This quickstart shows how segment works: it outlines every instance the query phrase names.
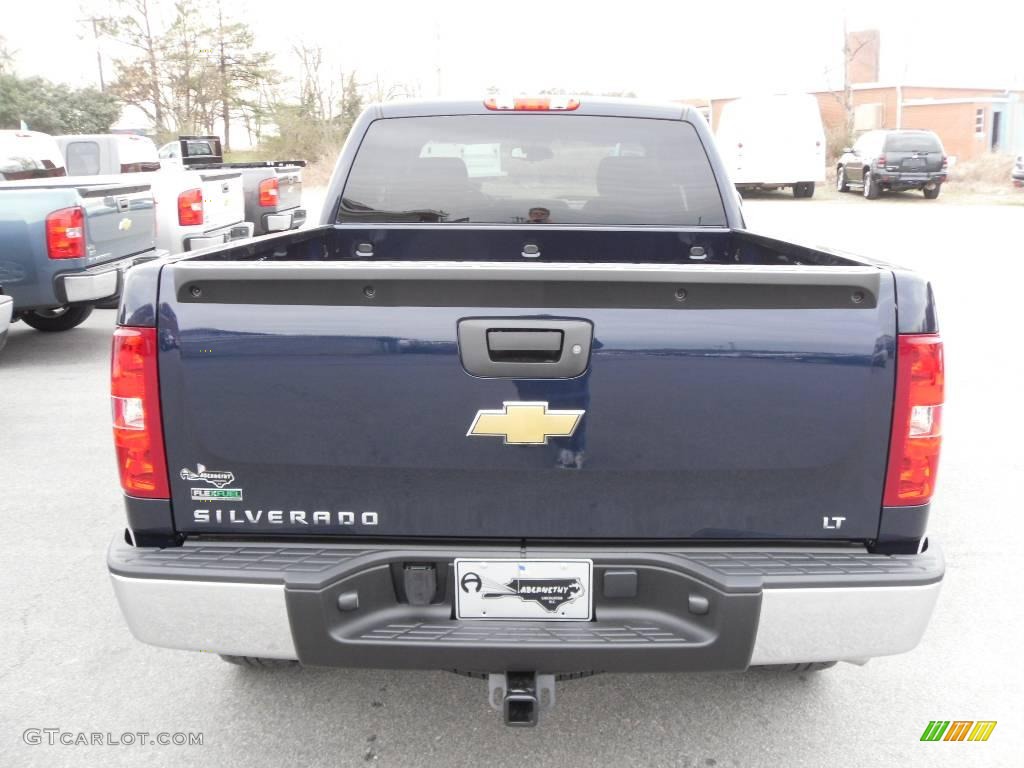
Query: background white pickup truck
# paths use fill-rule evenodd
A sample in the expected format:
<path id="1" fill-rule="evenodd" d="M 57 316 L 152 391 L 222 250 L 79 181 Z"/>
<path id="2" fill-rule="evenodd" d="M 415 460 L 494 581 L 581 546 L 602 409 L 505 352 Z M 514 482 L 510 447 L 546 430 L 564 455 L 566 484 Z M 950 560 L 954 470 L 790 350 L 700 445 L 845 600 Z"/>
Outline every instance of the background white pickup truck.
<path id="1" fill-rule="evenodd" d="M 69 176 L 84 176 L 137 173 L 150 184 L 156 205 L 157 227 L 157 247 L 174 253 L 195 250 L 253 236 L 253 224 L 245 220 L 245 205 L 241 172 L 228 169 L 191 170 L 176 166 L 162 167 L 155 144 L 145 136 L 116 134 L 62 135 L 56 138 L 64 157 Z"/>

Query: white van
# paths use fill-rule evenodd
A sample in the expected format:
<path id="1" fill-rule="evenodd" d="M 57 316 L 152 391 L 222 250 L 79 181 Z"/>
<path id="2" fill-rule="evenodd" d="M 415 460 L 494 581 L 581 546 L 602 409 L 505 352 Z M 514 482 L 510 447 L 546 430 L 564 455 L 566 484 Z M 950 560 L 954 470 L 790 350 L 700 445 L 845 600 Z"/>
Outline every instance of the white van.
<path id="1" fill-rule="evenodd" d="M 715 134 L 718 148 L 732 181 L 739 190 L 792 187 L 794 197 L 812 197 L 816 183 L 825 182 L 826 162 L 826 141 L 817 99 L 809 93 L 741 98 L 727 103 L 723 108 Z"/>

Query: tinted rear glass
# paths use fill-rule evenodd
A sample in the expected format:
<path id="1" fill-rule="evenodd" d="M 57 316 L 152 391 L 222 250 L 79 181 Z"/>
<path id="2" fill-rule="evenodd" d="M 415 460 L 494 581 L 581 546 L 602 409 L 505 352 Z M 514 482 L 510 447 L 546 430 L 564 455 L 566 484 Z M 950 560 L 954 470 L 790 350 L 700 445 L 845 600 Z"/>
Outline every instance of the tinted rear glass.
<path id="1" fill-rule="evenodd" d="M 197 157 L 214 156 L 217 154 L 212 143 L 208 141 L 196 140 L 191 140 L 186 142 L 186 157 Z"/>
<path id="2" fill-rule="evenodd" d="M 160 169 L 160 165 L 157 148 L 150 138 L 138 136 L 126 136 L 119 139 L 118 146 L 121 173 L 153 172 Z"/>
<path id="3" fill-rule="evenodd" d="M 12 181 L 66 176 L 64 165 L 59 148 L 54 140 L 47 136 L 0 131 L 0 180 Z"/>
<path id="4" fill-rule="evenodd" d="M 569 115 L 507 114 L 380 119 L 372 124 L 357 153 L 344 190 L 339 222 L 409 222 L 717 226 L 725 225 L 725 212 L 706 153 L 692 125 L 678 121 Z"/>
<path id="5" fill-rule="evenodd" d="M 100 174 L 100 152 L 98 143 L 91 141 L 70 142 L 66 149 L 67 168 L 69 175 L 76 176 Z"/>
<path id="6" fill-rule="evenodd" d="M 891 152 L 942 152 L 942 146 L 937 136 L 930 133 L 902 133 L 887 135 L 885 143 L 885 150 Z"/>

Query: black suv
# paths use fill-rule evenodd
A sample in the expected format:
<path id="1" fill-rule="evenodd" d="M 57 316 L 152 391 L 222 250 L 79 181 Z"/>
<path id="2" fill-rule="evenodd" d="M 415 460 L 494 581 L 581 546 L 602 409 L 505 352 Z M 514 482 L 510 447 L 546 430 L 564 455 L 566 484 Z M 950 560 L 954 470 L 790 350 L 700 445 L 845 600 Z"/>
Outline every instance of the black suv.
<path id="1" fill-rule="evenodd" d="M 878 130 L 867 132 L 860 136 L 853 147 L 844 149 L 837 168 L 837 190 L 847 193 L 851 187 L 861 187 L 866 198 L 876 199 L 883 190 L 900 191 L 910 189 L 921 189 L 926 199 L 936 199 L 948 175 L 948 161 L 938 136 L 931 131 L 913 130 Z"/>

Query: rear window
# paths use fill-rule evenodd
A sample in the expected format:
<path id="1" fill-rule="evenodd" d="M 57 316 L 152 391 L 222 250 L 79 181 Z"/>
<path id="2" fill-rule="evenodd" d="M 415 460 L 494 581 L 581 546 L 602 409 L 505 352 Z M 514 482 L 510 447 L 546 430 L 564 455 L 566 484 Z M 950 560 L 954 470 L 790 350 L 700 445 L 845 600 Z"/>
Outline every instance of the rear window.
<path id="1" fill-rule="evenodd" d="M 894 152 L 942 152 L 942 146 L 936 134 L 925 132 L 920 133 L 901 133 L 888 135 L 885 142 L 885 151 Z"/>
<path id="2" fill-rule="evenodd" d="M 6 157 L 0 156 L 0 180 L 8 181 L 62 177 L 66 175 L 65 168 L 56 165 L 50 160 L 41 160 L 29 157 Z"/>
<path id="3" fill-rule="evenodd" d="M 723 205 L 707 156 L 692 124 L 679 121 L 570 115 L 504 114 L 399 118 L 375 120 L 361 144 L 348 177 L 338 217 L 339 222 L 395 222 L 717 226 L 727 223 Z"/>
<path id="4" fill-rule="evenodd" d="M 121 173 L 152 172 L 160 169 L 158 154 L 155 144 L 148 137 L 136 136 L 126 136 L 119 139 L 118 145 Z"/>
<path id="5" fill-rule="evenodd" d="M 218 150 L 213 143 L 207 140 L 187 140 L 185 144 L 186 157 L 192 158 L 196 157 L 218 156 Z"/>
<path id="6" fill-rule="evenodd" d="M 81 176 L 96 175 L 100 173 L 100 151 L 98 143 L 93 141 L 76 141 L 68 144 L 66 148 L 66 157 L 68 174 L 72 176 Z"/>
<path id="7" fill-rule="evenodd" d="M 0 131 L 0 180 L 10 181 L 59 177 L 66 175 L 62 157 L 56 142 L 52 138 L 38 134 L 24 134 Z"/>

